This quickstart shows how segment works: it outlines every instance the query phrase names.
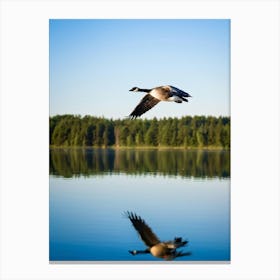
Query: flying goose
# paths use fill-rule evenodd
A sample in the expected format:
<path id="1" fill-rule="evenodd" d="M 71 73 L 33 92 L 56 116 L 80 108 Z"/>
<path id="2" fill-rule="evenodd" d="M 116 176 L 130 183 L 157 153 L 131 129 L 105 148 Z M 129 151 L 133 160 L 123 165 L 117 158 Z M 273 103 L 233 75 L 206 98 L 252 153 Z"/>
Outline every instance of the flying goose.
<path id="1" fill-rule="evenodd" d="M 175 237 L 174 240 L 170 241 L 163 242 L 159 240 L 159 238 L 155 235 L 151 229 L 140 216 L 138 216 L 134 213 L 127 211 L 125 214 L 127 218 L 129 218 L 132 224 L 140 236 L 140 237 L 147 247 L 145 250 L 132 250 L 128 251 L 133 255 L 151 253 L 155 257 L 162 258 L 166 260 L 172 260 L 178 257 L 187 256 L 192 254 L 188 252 L 177 251 L 177 249 L 186 245 L 189 241 L 183 241 L 181 237 Z"/>
<path id="2" fill-rule="evenodd" d="M 153 107 L 158 103 L 161 101 L 173 101 L 177 103 L 182 103 L 183 101 L 188 102 L 188 99 L 184 97 L 191 97 L 191 95 L 173 86 L 168 85 L 166 86 L 161 86 L 150 89 L 143 89 L 136 87 L 131 88 L 129 91 L 138 92 L 145 92 L 147 93 L 129 116 L 132 120 L 140 116 Z"/>

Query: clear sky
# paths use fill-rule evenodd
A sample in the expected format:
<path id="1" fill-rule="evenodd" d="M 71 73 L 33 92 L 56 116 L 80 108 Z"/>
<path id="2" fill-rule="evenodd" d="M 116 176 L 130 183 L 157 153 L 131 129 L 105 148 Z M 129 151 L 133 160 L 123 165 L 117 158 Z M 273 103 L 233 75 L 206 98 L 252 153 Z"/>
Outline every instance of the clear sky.
<path id="1" fill-rule="evenodd" d="M 151 88 L 162 85 L 172 85 L 189 93 L 193 96 L 188 103 L 161 102 L 140 118 L 180 117 L 186 115 L 200 115 L 229 116 L 230 112 L 230 20 L 223 19 L 203 20 L 174 19 L 170 20 L 130 20 L 126 19 L 112 20 L 50 20 L 50 115 L 63 114 L 72 114 L 102 116 L 109 118 L 123 118 L 129 115 L 141 99 L 145 93 L 128 92 L 130 88 L 136 86 L 144 88 Z"/>

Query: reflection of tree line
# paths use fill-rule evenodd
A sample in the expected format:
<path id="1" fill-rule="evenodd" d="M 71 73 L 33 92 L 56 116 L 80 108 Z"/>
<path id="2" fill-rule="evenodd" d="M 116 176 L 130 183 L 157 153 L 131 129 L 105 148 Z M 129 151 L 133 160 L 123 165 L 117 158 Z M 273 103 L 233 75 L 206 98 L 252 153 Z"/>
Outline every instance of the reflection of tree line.
<path id="1" fill-rule="evenodd" d="M 224 151 L 184 150 L 137 150 L 89 149 L 50 149 L 50 174 L 66 177 L 79 176 L 99 175 L 111 173 L 140 174 L 153 174 L 159 173 L 163 175 L 177 175 L 185 177 L 198 177 L 202 178 L 207 177 L 230 177 L 230 151 Z"/>

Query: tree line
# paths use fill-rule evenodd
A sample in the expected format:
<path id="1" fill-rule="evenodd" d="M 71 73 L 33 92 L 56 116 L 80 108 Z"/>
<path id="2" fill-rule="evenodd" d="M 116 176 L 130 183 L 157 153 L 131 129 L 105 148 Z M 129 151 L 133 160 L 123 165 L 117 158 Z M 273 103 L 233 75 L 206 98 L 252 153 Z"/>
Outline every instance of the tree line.
<path id="1" fill-rule="evenodd" d="M 230 148 L 230 117 L 198 116 L 186 116 L 179 118 L 165 118 L 159 119 L 155 118 L 151 119 L 119 119 L 115 120 L 102 117 L 73 115 L 57 115 L 49 118 L 50 138 L 50 146 L 59 146 L 100 147 L 159 147 L 208 148 Z"/>

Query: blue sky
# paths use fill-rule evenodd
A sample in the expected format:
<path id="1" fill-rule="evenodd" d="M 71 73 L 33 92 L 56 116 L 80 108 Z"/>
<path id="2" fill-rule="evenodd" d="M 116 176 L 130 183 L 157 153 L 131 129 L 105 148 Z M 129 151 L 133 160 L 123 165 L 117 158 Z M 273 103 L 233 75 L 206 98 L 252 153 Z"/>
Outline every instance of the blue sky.
<path id="1" fill-rule="evenodd" d="M 72 114 L 100 116 L 117 119 L 127 117 L 145 94 L 128 91 L 134 86 L 145 88 L 151 88 L 162 85 L 173 85 L 189 93 L 193 96 L 188 103 L 161 102 L 141 117 L 146 118 L 179 117 L 187 115 L 199 115 L 230 116 L 230 20 L 223 19 L 203 20 L 174 19 L 170 20 L 124 20 L 55 20 L 50 20 L 50 115 L 63 114 Z"/>

